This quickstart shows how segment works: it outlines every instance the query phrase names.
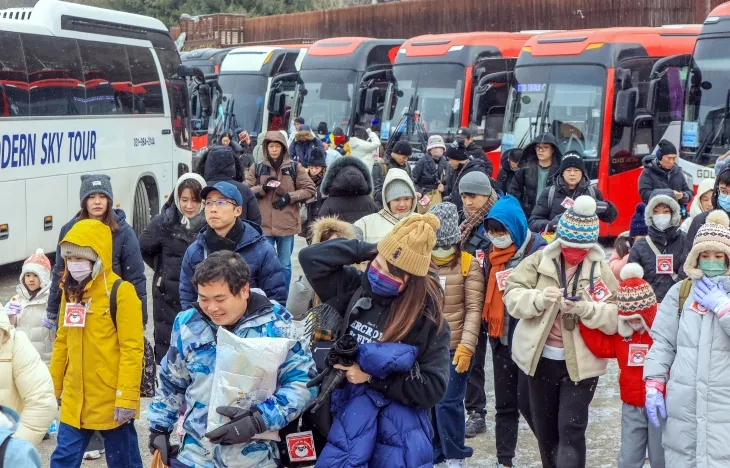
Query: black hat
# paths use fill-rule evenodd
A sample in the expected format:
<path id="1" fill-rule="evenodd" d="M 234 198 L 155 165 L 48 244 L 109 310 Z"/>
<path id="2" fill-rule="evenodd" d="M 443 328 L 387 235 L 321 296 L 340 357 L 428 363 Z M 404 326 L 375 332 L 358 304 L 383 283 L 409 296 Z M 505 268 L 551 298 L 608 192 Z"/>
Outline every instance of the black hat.
<path id="1" fill-rule="evenodd" d="M 509 161 L 515 162 L 518 163 L 521 161 L 522 157 L 523 150 L 520 148 L 513 148 L 505 151 L 504 154 L 506 154 Z"/>
<path id="2" fill-rule="evenodd" d="M 562 175 L 565 170 L 569 168 L 578 168 L 584 175 L 586 172 L 585 165 L 582 157 L 574 153 L 567 153 L 563 158 L 561 162 L 559 170 L 559 174 Z"/>
<path id="3" fill-rule="evenodd" d="M 308 163 L 309 167 L 310 166 L 326 167 L 326 161 L 324 152 L 318 147 L 312 149 Z"/>
<path id="4" fill-rule="evenodd" d="M 656 154 L 656 158 L 660 161 L 663 155 L 673 154 L 677 155 L 677 151 L 675 145 L 671 142 L 663 138 L 658 144 L 658 148 Z"/>
<path id="5" fill-rule="evenodd" d="M 397 153 L 406 156 L 412 156 L 412 148 L 409 142 L 404 140 L 400 141 L 396 142 L 392 150 L 392 153 Z"/>
<path id="6" fill-rule="evenodd" d="M 464 161 L 468 160 L 468 154 L 466 150 L 466 147 L 463 141 L 455 140 L 447 147 L 446 151 L 446 155 L 447 159 L 459 161 Z"/>
<path id="7" fill-rule="evenodd" d="M 338 136 L 345 136 L 345 134 L 342 128 L 340 127 L 336 127 L 333 131 L 333 135 Z"/>
<path id="8" fill-rule="evenodd" d="M 461 127 L 457 130 L 456 134 L 456 138 L 463 138 L 467 139 L 472 137 L 472 134 L 470 129 L 466 127 Z"/>
<path id="9" fill-rule="evenodd" d="M 294 120 L 295 123 L 303 124 L 305 123 L 305 119 L 304 118 L 300 116 L 301 117 L 296 117 Z"/>

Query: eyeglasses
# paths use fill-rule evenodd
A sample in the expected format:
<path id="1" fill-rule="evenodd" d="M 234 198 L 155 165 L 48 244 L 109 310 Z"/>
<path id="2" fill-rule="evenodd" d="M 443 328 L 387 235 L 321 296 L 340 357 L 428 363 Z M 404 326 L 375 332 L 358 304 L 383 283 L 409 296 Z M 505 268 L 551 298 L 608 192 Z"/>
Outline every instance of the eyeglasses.
<path id="1" fill-rule="evenodd" d="M 214 205 L 220 208 L 226 205 L 226 204 L 230 204 L 234 206 L 236 206 L 237 205 L 233 202 L 229 200 L 223 199 L 219 199 L 217 200 L 205 200 L 203 203 L 206 208 L 208 208 L 214 206 Z"/>
<path id="2" fill-rule="evenodd" d="M 553 148 L 549 145 L 542 146 L 540 145 L 536 145 L 535 150 L 540 152 L 544 152 L 548 151 Z"/>

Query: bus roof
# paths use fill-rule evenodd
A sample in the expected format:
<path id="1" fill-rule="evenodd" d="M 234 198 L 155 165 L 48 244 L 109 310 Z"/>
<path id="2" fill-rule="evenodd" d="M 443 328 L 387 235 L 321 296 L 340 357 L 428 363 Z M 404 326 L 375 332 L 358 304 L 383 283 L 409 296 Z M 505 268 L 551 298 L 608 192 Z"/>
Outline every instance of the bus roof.
<path id="1" fill-rule="evenodd" d="M 316 42 L 310 46 L 302 64 L 302 69 L 346 69 L 360 71 L 365 71 L 369 66 L 390 64 L 394 61 L 397 50 L 404 41 L 400 39 L 378 39 L 363 37 L 341 37 L 321 40 Z"/>
<path id="2" fill-rule="evenodd" d="M 495 46 L 505 56 L 517 56 L 525 42 L 531 38 L 534 34 L 528 34 L 504 32 L 473 32 L 469 33 L 427 35 L 417 36 L 406 41 L 401 47 L 399 53 L 408 57 L 443 56 L 452 51 L 471 46 Z"/>
<path id="3" fill-rule="evenodd" d="M 222 62 L 220 69 L 220 74 L 231 73 L 262 73 L 268 76 L 273 76 L 280 73 L 294 72 L 299 70 L 307 48 L 296 46 L 251 46 L 235 48 L 231 51 Z"/>
<path id="4" fill-rule="evenodd" d="M 662 57 L 691 52 L 701 29 L 700 25 L 681 25 L 679 26 L 651 27 L 625 27 L 578 30 L 550 33 L 534 36 L 525 44 L 518 60 L 518 66 L 545 62 L 545 58 L 552 58 L 558 63 L 562 61 L 593 63 L 613 68 L 617 62 L 628 58 L 645 56 Z"/>
<path id="5" fill-rule="evenodd" d="M 711 35 L 727 36 L 730 32 L 730 2 L 721 4 L 714 8 L 704 22 L 702 30 L 702 36 Z"/>

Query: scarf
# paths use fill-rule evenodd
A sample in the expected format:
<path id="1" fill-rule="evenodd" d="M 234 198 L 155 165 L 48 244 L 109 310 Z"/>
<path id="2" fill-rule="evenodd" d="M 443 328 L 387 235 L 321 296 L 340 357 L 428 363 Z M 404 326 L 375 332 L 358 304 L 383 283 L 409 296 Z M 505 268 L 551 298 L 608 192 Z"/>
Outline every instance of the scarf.
<path id="1" fill-rule="evenodd" d="M 204 234 L 205 241 L 210 254 L 218 251 L 226 250 L 235 252 L 238 245 L 243 237 L 244 231 L 244 223 L 239 219 L 237 219 L 232 228 L 225 237 L 220 237 L 212 228 L 208 227 Z"/>
<path id="2" fill-rule="evenodd" d="M 473 230 L 484 223 L 484 219 L 498 199 L 498 197 L 495 190 L 492 190 L 488 200 L 483 207 L 476 212 L 468 215 L 459 227 L 461 239 L 461 248 L 465 250 L 468 245 L 469 239 Z"/>
<path id="3" fill-rule="evenodd" d="M 205 216 L 202 211 L 198 214 L 192 217 L 188 217 L 181 211 L 179 211 L 180 217 L 180 224 L 187 230 L 193 229 L 198 232 L 201 227 L 204 222 L 205 224 Z"/>
<path id="4" fill-rule="evenodd" d="M 490 269 L 482 317 L 488 324 L 488 333 L 490 337 L 501 337 L 503 332 L 504 318 L 504 314 L 503 291 L 500 291 L 497 286 L 496 274 L 505 270 L 505 264 L 516 254 L 516 246 L 513 244 L 505 249 L 493 248 L 489 255 Z"/>
<path id="5" fill-rule="evenodd" d="M 455 259 L 456 255 L 456 251 L 453 246 L 447 249 L 434 249 L 432 252 L 432 260 L 436 265 L 440 267 L 445 266 L 451 263 Z"/>

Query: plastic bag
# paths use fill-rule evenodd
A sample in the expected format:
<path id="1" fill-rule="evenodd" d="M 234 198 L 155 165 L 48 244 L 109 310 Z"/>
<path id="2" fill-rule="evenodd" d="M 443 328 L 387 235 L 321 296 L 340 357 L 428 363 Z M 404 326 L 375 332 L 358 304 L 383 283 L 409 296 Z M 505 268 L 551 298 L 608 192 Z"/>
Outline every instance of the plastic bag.
<path id="1" fill-rule="evenodd" d="M 214 409 L 220 406 L 233 406 L 246 409 L 265 400 L 275 392 L 277 384 L 279 367 L 283 364 L 290 350 L 297 342 L 287 338 L 240 338 L 221 327 L 217 330 L 216 365 L 212 386 L 207 425 L 207 431 L 213 430 L 229 422 L 229 418 L 220 415 Z M 254 438 L 279 441 L 278 431 L 270 431 L 259 435 Z"/>

